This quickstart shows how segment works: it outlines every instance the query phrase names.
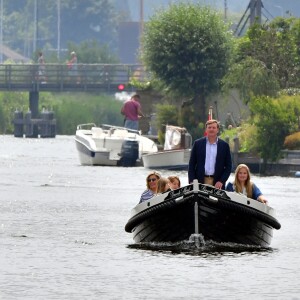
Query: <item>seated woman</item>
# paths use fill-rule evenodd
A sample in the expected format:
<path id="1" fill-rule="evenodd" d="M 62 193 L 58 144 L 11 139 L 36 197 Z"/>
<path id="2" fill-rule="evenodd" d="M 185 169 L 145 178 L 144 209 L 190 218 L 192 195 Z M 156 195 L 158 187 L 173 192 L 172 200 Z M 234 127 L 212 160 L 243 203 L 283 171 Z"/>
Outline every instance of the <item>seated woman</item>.
<path id="1" fill-rule="evenodd" d="M 252 182 L 251 181 L 250 175 L 250 171 L 247 165 L 243 164 L 239 164 L 241 165 L 238 165 L 235 171 L 235 178 L 233 183 L 229 182 L 226 186 L 226 191 L 241 193 L 252 199 L 257 200 L 265 204 L 269 201 L 265 198 L 259 188 Z"/>
<path id="2" fill-rule="evenodd" d="M 157 194 L 161 194 L 163 193 L 171 190 L 169 184 L 169 179 L 167 178 L 162 177 L 158 180 L 157 187 Z"/>
<path id="3" fill-rule="evenodd" d="M 146 178 L 146 184 L 147 188 L 142 194 L 139 203 L 141 203 L 151 198 L 156 194 L 157 188 L 157 183 L 161 176 L 160 174 L 154 171 L 154 172 L 149 173 L 147 177 Z"/>
<path id="4" fill-rule="evenodd" d="M 172 190 L 179 189 L 181 187 L 181 183 L 179 177 L 177 176 L 170 176 L 168 177 L 169 183 L 169 185 Z"/>

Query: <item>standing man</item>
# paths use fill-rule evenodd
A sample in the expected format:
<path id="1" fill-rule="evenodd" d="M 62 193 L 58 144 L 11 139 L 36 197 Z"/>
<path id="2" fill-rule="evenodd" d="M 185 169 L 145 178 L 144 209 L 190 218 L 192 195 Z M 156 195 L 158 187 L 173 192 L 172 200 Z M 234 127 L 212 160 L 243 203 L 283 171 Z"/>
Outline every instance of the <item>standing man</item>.
<path id="1" fill-rule="evenodd" d="M 144 117 L 144 115 L 141 110 L 141 104 L 139 103 L 140 97 L 138 94 L 134 94 L 130 99 L 125 102 L 121 110 L 121 112 L 125 117 L 125 122 L 124 127 L 129 129 L 138 130 L 139 126 L 138 121 L 140 117 Z"/>
<path id="2" fill-rule="evenodd" d="M 45 62 L 44 57 L 42 52 L 39 52 L 38 62 L 39 66 L 38 73 L 38 79 L 42 81 L 42 83 L 46 83 L 45 80 L 46 82 L 45 69 Z"/>
<path id="3" fill-rule="evenodd" d="M 81 83 L 80 82 L 80 78 L 78 72 L 78 61 L 76 53 L 73 50 L 71 53 L 71 59 L 67 62 L 68 70 L 69 68 L 69 73 L 70 77 L 77 80 L 77 84 Z"/>
<path id="4" fill-rule="evenodd" d="M 188 173 L 188 179 L 190 184 L 195 178 L 201 183 L 208 184 L 220 189 L 225 189 L 225 184 L 232 170 L 232 163 L 230 149 L 228 143 L 217 137 L 219 130 L 219 122 L 213 119 L 206 122 L 206 128 L 207 136 L 201 138 L 196 140 L 193 145 L 189 162 Z"/>

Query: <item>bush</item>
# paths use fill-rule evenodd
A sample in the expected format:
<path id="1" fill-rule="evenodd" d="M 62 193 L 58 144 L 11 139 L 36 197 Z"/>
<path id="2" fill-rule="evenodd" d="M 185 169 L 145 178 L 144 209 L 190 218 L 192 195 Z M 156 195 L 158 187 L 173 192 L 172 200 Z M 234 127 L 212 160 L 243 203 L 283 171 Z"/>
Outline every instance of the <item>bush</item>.
<path id="1" fill-rule="evenodd" d="M 300 150 L 300 131 L 297 132 L 287 136 L 285 139 L 284 144 L 284 148 L 290 150 Z"/>
<path id="2" fill-rule="evenodd" d="M 157 116 L 156 121 L 156 125 L 158 129 L 158 137 L 159 143 L 163 145 L 164 144 L 165 132 L 165 125 L 169 125 L 178 126 L 178 111 L 176 106 L 168 104 L 157 104 L 156 106 Z"/>
<path id="3" fill-rule="evenodd" d="M 239 142 L 239 152 L 249 152 L 254 154 L 257 153 L 257 146 L 256 142 L 257 130 L 256 126 L 246 122 L 241 124 L 242 125 L 236 128 L 228 129 L 224 130 L 220 136 L 223 140 L 229 139 L 229 144 L 231 149 L 233 150 L 234 146 L 234 138 L 238 136 Z"/>
<path id="4" fill-rule="evenodd" d="M 119 126 L 123 125 L 123 117 L 120 113 L 122 103 L 109 95 L 101 95 L 89 93 L 57 93 L 41 92 L 39 96 L 39 112 L 43 108 L 54 111 L 57 122 L 57 133 L 61 135 L 72 135 L 75 133 L 77 125 L 82 123 L 109 124 Z M 0 133 L 12 134 L 14 130 L 13 120 L 16 109 L 25 113 L 28 111 L 29 100 L 28 99 L 28 93 L 24 92 L 2 92 L 0 95 Z"/>

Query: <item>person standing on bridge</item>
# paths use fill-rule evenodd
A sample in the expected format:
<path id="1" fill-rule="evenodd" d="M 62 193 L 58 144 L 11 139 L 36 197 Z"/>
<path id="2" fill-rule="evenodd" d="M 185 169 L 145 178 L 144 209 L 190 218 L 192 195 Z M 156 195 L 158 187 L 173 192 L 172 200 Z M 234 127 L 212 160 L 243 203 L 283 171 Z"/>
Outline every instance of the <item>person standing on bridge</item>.
<path id="1" fill-rule="evenodd" d="M 125 117 L 125 122 L 124 127 L 130 129 L 137 130 L 139 129 L 139 125 L 138 121 L 140 117 L 145 117 L 141 109 L 141 104 L 139 103 L 140 99 L 140 95 L 136 94 L 134 94 L 130 99 L 125 102 L 121 110 L 121 115 L 122 113 Z"/>
<path id="2" fill-rule="evenodd" d="M 78 62 L 76 53 L 74 52 L 75 51 L 71 52 L 71 58 L 67 63 L 68 68 L 69 70 L 69 74 L 71 78 L 77 78 L 77 84 L 81 83 L 80 82 L 80 78 L 78 74 Z"/>
<path id="3" fill-rule="evenodd" d="M 46 83 L 45 66 L 45 62 L 44 57 L 42 52 L 39 52 L 38 63 L 39 64 L 38 69 L 38 79 L 43 82 L 40 83 Z"/>

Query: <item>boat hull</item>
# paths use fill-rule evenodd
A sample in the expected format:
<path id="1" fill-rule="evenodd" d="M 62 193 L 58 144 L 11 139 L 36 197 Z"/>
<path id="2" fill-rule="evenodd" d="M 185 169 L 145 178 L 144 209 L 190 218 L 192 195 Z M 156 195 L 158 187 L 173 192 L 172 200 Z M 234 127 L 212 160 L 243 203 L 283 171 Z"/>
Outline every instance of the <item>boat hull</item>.
<path id="1" fill-rule="evenodd" d="M 98 151 L 89 149 L 89 147 L 83 143 L 82 143 L 77 140 L 75 140 L 76 146 L 78 152 L 79 160 L 81 165 L 88 165 L 95 166 L 99 165 L 106 166 L 116 166 L 118 162 L 118 160 L 111 160 L 109 157 L 109 151 Z"/>
<path id="2" fill-rule="evenodd" d="M 143 164 L 145 168 L 154 169 L 159 169 L 180 170 L 184 170 L 188 168 L 188 164 L 189 162 L 191 149 L 180 149 L 178 150 L 168 150 L 155 153 L 148 154 L 142 156 Z"/>
<path id="3" fill-rule="evenodd" d="M 75 142 L 81 165 L 90 165 L 94 166 L 98 165 L 105 166 L 120 166 L 129 167 L 141 165 L 141 158 L 142 154 L 152 152 L 157 152 L 157 145 L 151 140 L 143 136 L 141 136 L 139 132 L 121 127 L 107 125 L 103 125 L 103 127 L 97 127 L 93 123 L 78 125 L 75 137 Z"/>
<path id="4" fill-rule="evenodd" d="M 270 245 L 273 235 L 273 228 L 279 229 L 280 225 L 274 216 L 274 210 L 259 202 L 242 196 L 233 198 L 228 197 L 228 193 L 204 185 L 200 185 L 200 191 L 195 190 L 189 186 L 189 190 L 185 192 L 170 192 L 163 201 L 153 199 L 153 206 L 151 200 L 146 203 L 139 204 L 134 210 L 134 214 L 125 227 L 126 232 L 132 232 L 135 243 L 154 242 L 176 242 L 188 240 L 190 236 L 196 233 L 203 236 L 205 241 L 209 240 L 221 243 L 233 243 L 266 247 Z"/>

